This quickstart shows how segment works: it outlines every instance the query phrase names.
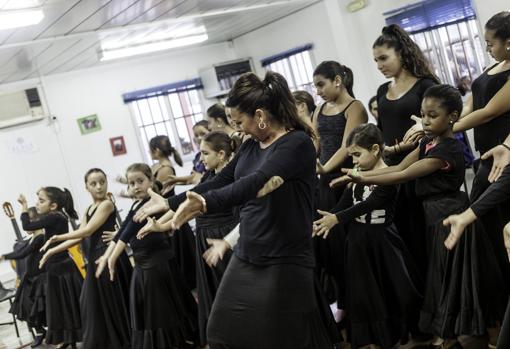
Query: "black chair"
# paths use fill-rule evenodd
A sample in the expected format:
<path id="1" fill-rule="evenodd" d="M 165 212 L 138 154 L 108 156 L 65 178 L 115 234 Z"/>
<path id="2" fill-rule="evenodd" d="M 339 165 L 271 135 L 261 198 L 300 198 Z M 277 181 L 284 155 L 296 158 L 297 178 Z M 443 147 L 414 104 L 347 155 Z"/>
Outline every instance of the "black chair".
<path id="1" fill-rule="evenodd" d="M 12 306 L 12 303 L 15 296 L 16 291 L 15 289 L 11 289 L 5 288 L 3 284 L 0 281 L 0 303 L 7 301 L 9 302 L 10 306 Z M 15 327 L 17 337 L 20 338 L 19 329 L 17 323 L 16 317 L 12 314 L 13 321 L 0 323 L 0 327 L 2 325 L 14 325 Z"/>

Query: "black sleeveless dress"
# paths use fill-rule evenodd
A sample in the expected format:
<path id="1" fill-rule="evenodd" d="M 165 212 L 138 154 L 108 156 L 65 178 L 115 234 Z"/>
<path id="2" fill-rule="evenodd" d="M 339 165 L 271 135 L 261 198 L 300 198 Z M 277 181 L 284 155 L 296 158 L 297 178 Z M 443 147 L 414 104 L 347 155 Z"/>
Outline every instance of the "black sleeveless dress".
<path id="1" fill-rule="evenodd" d="M 489 236 L 497 257 L 499 265 L 503 273 L 506 283 L 507 291 L 510 290 L 510 264 L 504 246 L 502 231 L 506 223 L 510 221 L 510 200 L 507 200 L 488 212 L 480 219 Z M 495 118 L 488 122 L 474 128 L 475 147 L 481 154 L 502 143 L 510 133 L 510 111 L 507 112 Z M 473 111 L 483 108 L 508 81 L 510 77 L 510 70 L 491 75 L 488 73 L 495 65 L 488 69 L 475 80 L 472 85 L 473 107 Z M 492 159 L 481 160 L 480 165 L 473 181 L 473 185 L 470 197 L 471 202 L 476 201 L 489 186 L 488 176 L 492 166 Z"/>
<path id="2" fill-rule="evenodd" d="M 169 237 L 171 248 L 175 257 L 175 261 L 180 272 L 184 278 L 187 286 L 191 290 L 196 288 L 196 239 L 192 229 L 187 222 L 177 231 L 173 235 Z M 173 167 L 167 165 L 163 165 L 153 174 L 156 178 L 159 171 L 162 167 L 170 167 L 175 174 L 175 171 Z M 163 196 L 167 198 L 171 197 L 175 195 L 175 190 L 173 189 Z"/>
<path id="3" fill-rule="evenodd" d="M 344 304 L 344 269 L 343 264 L 345 240 L 345 232 L 343 227 L 337 225 L 329 235 L 327 239 L 317 238 L 313 240 L 315 256 L 316 256 L 318 277 L 327 297 L 330 302 L 336 301 L 339 309 L 343 308 Z M 319 159 L 321 164 L 325 164 L 342 146 L 343 138 L 347 120 L 345 116 L 345 112 L 355 101 L 355 100 L 348 104 L 346 108 L 336 115 L 324 115 L 322 111 L 325 104 L 322 106 L 317 118 L 317 129 L 320 139 L 320 152 Z M 341 175 L 339 171 L 331 173 L 320 175 L 317 188 L 315 214 L 315 219 L 321 218 L 316 211 L 317 209 L 327 211 L 334 207 L 339 200 L 343 192 L 343 188 L 332 189 L 328 186 L 330 182 Z M 352 163 L 349 158 L 341 167 L 351 167 Z"/>
<path id="4" fill-rule="evenodd" d="M 96 268 L 96 260 L 103 255 L 109 246 L 101 240 L 104 231 L 115 231 L 116 214 L 114 210 L 100 228 L 86 238 L 88 248 L 85 252 L 88 261 L 86 277 L 83 286 L 80 301 L 83 329 L 83 348 L 95 349 L 100 348 L 113 348 L 117 349 L 130 348 L 129 286 L 132 273 L 132 267 L 126 253 L 121 253 L 116 266 L 116 273 L 114 281 L 110 281 L 110 277 L 107 267 L 99 278 L 95 278 Z M 91 211 L 89 206 L 86 213 L 87 223 L 94 216 L 97 207 Z"/>

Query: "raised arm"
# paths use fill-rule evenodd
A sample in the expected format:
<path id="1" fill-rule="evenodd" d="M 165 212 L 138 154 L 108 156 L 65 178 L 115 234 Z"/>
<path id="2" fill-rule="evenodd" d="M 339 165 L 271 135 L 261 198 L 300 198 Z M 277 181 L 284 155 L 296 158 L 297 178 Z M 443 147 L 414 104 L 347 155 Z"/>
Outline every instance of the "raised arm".
<path id="1" fill-rule="evenodd" d="M 454 124 L 453 129 L 454 132 L 458 132 L 467 130 L 488 122 L 497 117 L 509 111 L 510 111 L 510 78 L 505 84 L 491 99 L 486 106 L 467 115 Z"/>

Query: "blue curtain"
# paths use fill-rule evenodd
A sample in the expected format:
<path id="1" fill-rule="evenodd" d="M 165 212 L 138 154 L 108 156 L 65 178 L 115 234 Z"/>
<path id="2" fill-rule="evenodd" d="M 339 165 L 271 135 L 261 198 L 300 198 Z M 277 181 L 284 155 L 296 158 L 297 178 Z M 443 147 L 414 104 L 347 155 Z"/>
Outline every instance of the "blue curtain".
<path id="1" fill-rule="evenodd" d="M 203 88 L 202 82 L 198 77 L 196 79 L 181 81 L 174 83 L 158 86 L 141 90 L 130 92 L 122 95 L 125 104 L 126 103 L 147 98 L 166 95 L 173 93 L 188 91 Z"/>
<path id="2" fill-rule="evenodd" d="M 309 50 L 313 48 L 313 44 L 307 44 L 302 46 L 291 49 L 275 55 L 265 58 L 261 60 L 261 65 L 264 67 L 272 63 L 299 53 Z"/>

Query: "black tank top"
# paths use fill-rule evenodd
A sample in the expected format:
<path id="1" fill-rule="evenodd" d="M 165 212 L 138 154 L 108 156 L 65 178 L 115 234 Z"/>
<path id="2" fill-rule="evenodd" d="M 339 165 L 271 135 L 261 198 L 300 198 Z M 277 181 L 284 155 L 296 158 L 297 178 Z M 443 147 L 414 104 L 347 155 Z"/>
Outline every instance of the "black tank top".
<path id="1" fill-rule="evenodd" d="M 114 231 L 116 224 L 116 208 L 114 210 L 100 227 L 89 236 L 85 238 L 87 250 L 85 254 L 88 260 L 90 258 L 93 251 L 107 246 L 107 244 L 102 241 L 102 235 L 104 231 Z M 87 222 L 89 222 L 92 217 L 95 213 L 97 209 L 97 205 L 90 213 L 90 206 L 87 210 L 86 214 Z"/>
<path id="2" fill-rule="evenodd" d="M 485 123 L 474 128 L 474 132 L 475 148 L 482 153 L 488 151 L 493 147 L 502 143 L 510 132 L 510 111 L 507 112 Z M 494 65 L 485 71 L 472 83 L 473 111 L 484 108 L 488 103 L 505 84 L 510 76 L 510 69 L 491 75 L 487 73 L 497 65 Z"/>

